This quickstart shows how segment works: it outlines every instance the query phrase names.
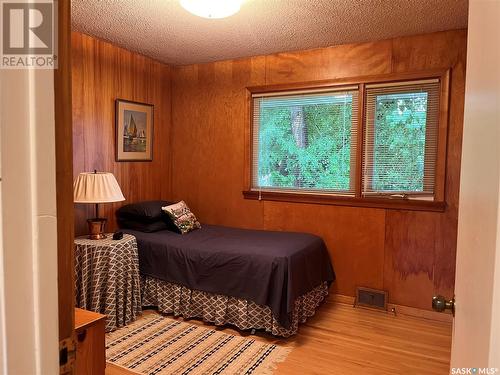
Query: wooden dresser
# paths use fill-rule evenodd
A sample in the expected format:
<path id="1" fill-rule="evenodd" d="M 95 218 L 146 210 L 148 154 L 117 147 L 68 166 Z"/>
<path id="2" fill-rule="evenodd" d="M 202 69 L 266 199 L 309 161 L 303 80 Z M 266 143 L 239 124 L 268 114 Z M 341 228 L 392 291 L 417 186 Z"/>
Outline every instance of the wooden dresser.
<path id="1" fill-rule="evenodd" d="M 106 366 L 105 351 L 105 330 L 106 316 L 101 314 L 77 308 L 75 308 L 75 320 L 76 342 L 77 347 L 75 368 L 76 370 L 76 375 L 104 375 Z"/>

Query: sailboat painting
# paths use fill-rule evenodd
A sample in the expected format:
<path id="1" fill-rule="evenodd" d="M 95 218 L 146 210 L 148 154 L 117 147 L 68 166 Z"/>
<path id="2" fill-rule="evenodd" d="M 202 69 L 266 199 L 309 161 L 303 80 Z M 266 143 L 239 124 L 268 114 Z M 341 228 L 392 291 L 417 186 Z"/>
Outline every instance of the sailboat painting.
<path id="1" fill-rule="evenodd" d="M 124 152 L 146 152 L 146 113 L 130 110 L 125 110 L 124 112 L 123 149 Z"/>
<path id="2" fill-rule="evenodd" d="M 127 101 L 119 99 L 116 102 L 116 135 L 117 161 L 152 161 L 152 156 L 153 118 L 153 106 L 148 104 Z"/>

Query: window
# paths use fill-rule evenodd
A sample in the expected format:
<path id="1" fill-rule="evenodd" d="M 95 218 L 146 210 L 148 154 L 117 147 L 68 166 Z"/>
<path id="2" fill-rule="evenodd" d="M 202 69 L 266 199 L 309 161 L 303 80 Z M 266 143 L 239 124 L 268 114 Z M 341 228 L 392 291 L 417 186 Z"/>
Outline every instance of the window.
<path id="1" fill-rule="evenodd" d="M 438 139 L 439 105 L 439 80 L 434 80 L 408 83 L 366 85 L 365 133 L 363 161 L 363 195 L 386 195 L 406 197 L 426 197 L 432 200 L 434 195 L 436 156 Z"/>
<path id="2" fill-rule="evenodd" d="M 354 195 L 355 185 L 352 177 L 355 167 L 358 101 L 357 86 L 352 90 L 348 90 L 320 92 L 308 91 L 286 95 L 256 95 L 253 100 L 253 187 L 262 190 L 294 191 L 332 193 Z"/>
<path id="3" fill-rule="evenodd" d="M 249 187 L 243 194 L 248 198 L 381 207 L 438 210 L 444 210 L 444 185 L 446 148 L 448 71 L 426 75 L 407 75 L 399 80 L 390 76 L 379 78 L 365 78 L 354 84 L 319 83 L 317 88 L 303 88 L 298 85 L 291 90 L 279 86 L 251 88 L 251 141 Z"/>

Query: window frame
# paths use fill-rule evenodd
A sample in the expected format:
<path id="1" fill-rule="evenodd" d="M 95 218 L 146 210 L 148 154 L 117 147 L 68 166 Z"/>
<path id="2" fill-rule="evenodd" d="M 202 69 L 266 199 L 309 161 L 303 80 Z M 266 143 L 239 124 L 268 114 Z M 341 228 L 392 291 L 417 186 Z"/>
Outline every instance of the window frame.
<path id="1" fill-rule="evenodd" d="M 303 82 L 287 84 L 246 87 L 247 117 L 247 125 L 245 129 L 245 172 L 243 198 L 248 199 L 333 205 L 429 211 L 443 212 L 446 208 L 445 195 L 449 102 L 450 69 L 440 69 L 405 73 L 397 73 L 355 77 L 330 80 Z M 354 177 L 355 193 L 354 197 L 338 195 L 330 193 L 322 193 L 274 191 L 269 189 L 261 190 L 252 188 L 253 168 L 253 100 L 252 95 L 269 93 L 284 94 L 290 91 L 299 90 L 330 89 L 339 90 L 343 86 L 358 86 L 358 109 L 356 157 L 354 162 L 355 170 L 351 173 Z M 366 85 L 376 83 L 394 83 L 417 80 L 436 79 L 440 81 L 438 133 L 438 140 L 434 189 L 434 201 L 424 200 L 386 197 L 362 196 L 362 184 L 365 120 Z"/>
<path id="2" fill-rule="evenodd" d="M 361 194 L 365 197 L 376 197 L 387 198 L 393 195 L 404 195 L 410 198 L 421 197 L 419 198 L 434 201 L 436 182 L 434 177 L 434 184 L 426 183 L 426 175 L 430 172 L 426 167 L 430 159 L 432 165 L 437 166 L 437 148 L 438 144 L 436 143 L 435 155 L 430 155 L 428 151 L 434 151 L 434 148 L 429 145 L 427 135 L 430 130 L 427 126 L 426 133 L 424 176 L 424 191 L 420 192 L 414 191 L 378 191 L 373 188 L 373 182 L 374 178 L 373 174 L 373 161 L 375 157 L 375 150 L 372 144 L 367 141 L 367 134 L 365 134 L 364 139 L 363 151 L 362 190 Z M 414 80 L 401 82 L 403 86 L 424 86 L 431 81 L 438 80 L 438 90 L 440 87 L 440 83 L 439 79 L 435 78 L 431 80 Z M 365 112 L 365 133 L 370 127 L 372 134 L 372 138 L 375 131 L 375 119 L 372 120 L 371 128 L 368 124 L 370 116 L 368 114 L 370 110 L 367 103 L 364 108 Z M 436 136 L 435 141 L 438 142 L 439 130 L 439 107 L 437 110 L 438 123 L 436 129 Z M 395 90 L 388 90 L 387 94 L 392 91 L 397 92 L 400 84 L 392 86 Z M 428 110 L 426 114 L 428 125 L 430 122 L 431 114 Z M 368 174 L 365 167 L 365 163 L 372 167 Z M 369 91 L 370 87 L 367 87 L 367 92 L 365 98 L 369 98 Z M 376 108 L 370 108 L 374 115 L 376 114 Z M 422 92 L 415 88 L 413 92 Z M 432 190 L 433 194 L 429 194 L 429 190 Z M 375 97 L 379 94 L 371 94 Z M 378 89 L 374 87 L 374 92 Z M 368 185 L 369 190 L 366 189 Z"/>
<path id="3" fill-rule="evenodd" d="M 307 92 L 312 95 L 320 94 L 327 95 L 332 95 L 348 93 L 355 93 L 352 100 L 353 106 L 353 122 L 350 131 L 350 181 L 349 188 L 345 190 L 337 189 L 302 189 L 290 187 L 267 187 L 262 186 L 260 190 L 265 191 L 281 192 L 286 194 L 291 193 L 324 194 L 324 195 L 343 196 L 353 197 L 355 192 L 356 152 L 357 142 L 352 141 L 357 139 L 357 131 L 359 127 L 357 126 L 359 106 L 358 104 L 359 94 L 358 85 L 342 85 L 332 89 L 316 89 L 294 90 L 286 91 L 284 95 L 273 92 L 270 97 L 280 98 L 293 96 L 299 94 L 303 94 Z M 251 159 L 251 186 L 256 185 L 256 177 L 257 173 L 254 174 L 255 160 L 257 153 L 253 153 Z M 259 97 L 252 96 L 252 112 L 259 111 L 259 105 L 255 103 Z M 255 118 L 255 113 L 253 113 L 251 127 L 253 136 L 256 127 L 261 128 L 260 123 L 257 127 L 253 122 Z M 257 150 L 253 148 L 255 141 L 252 136 L 252 152 Z M 356 113 L 354 113 L 354 103 L 356 103 Z"/>

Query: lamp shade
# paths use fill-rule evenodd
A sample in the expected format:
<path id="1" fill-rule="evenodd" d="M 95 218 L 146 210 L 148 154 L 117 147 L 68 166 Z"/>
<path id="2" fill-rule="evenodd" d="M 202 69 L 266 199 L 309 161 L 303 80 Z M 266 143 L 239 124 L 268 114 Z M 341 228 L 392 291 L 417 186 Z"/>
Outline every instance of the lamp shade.
<path id="1" fill-rule="evenodd" d="M 93 173 L 89 172 L 84 173 L 80 173 L 74 182 L 74 203 L 109 203 L 113 202 L 124 201 L 125 199 L 119 186 L 117 181 L 112 173 L 102 172 Z"/>

